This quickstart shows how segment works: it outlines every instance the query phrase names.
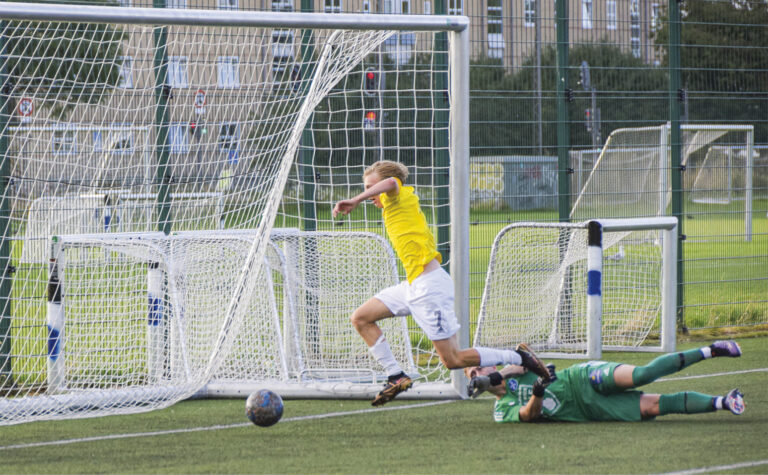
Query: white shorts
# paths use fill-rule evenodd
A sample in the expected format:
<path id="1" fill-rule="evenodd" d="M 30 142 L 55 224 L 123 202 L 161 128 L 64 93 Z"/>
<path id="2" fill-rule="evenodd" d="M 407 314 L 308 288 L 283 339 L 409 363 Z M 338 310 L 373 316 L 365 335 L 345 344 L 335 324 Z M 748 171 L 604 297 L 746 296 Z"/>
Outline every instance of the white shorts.
<path id="1" fill-rule="evenodd" d="M 454 285 L 452 279 L 446 271 L 440 267 L 428 273 L 420 275 L 410 284 L 406 280 L 394 286 L 389 287 L 376 294 L 375 298 L 383 302 L 395 316 L 404 316 L 411 315 L 431 341 L 446 339 L 454 335 L 460 327 L 457 321 L 454 310 Z"/>

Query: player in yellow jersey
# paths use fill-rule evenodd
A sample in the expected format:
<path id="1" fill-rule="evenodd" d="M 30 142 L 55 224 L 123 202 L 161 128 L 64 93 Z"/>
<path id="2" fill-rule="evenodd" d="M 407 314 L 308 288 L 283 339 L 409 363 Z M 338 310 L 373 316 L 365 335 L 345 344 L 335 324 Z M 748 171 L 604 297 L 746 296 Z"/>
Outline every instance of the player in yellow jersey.
<path id="1" fill-rule="evenodd" d="M 419 204 L 419 199 L 412 187 L 404 185 L 409 174 L 407 167 L 397 162 L 383 160 L 375 163 L 366 169 L 363 176 L 365 191 L 352 198 L 340 201 L 333 208 L 333 216 L 347 215 L 364 201 L 370 199 L 374 205 L 382 210 L 386 232 L 405 269 L 407 279 L 397 285 L 384 289 L 354 311 L 351 317 L 352 324 L 365 341 L 374 357 L 385 369 L 388 375 L 388 382 L 372 402 L 374 406 L 385 404 L 413 384 L 394 357 L 388 343 L 376 322 L 389 317 L 411 315 L 432 342 L 443 364 L 449 369 L 504 364 L 520 365 L 545 378 L 549 376 L 546 366 L 523 343 L 514 350 L 478 347 L 460 350 L 456 333 L 459 327 L 454 311 L 454 292 L 451 278 L 440 265 L 442 257 L 437 250 L 434 237 Z"/>

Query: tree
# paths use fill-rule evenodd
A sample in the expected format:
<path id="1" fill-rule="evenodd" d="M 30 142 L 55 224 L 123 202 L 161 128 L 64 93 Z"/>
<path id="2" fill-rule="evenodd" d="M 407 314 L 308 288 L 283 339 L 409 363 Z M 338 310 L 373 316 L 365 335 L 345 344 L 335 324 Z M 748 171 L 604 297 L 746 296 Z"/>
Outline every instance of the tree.
<path id="1" fill-rule="evenodd" d="M 597 106 L 602 110 L 601 133 L 603 140 L 616 128 L 655 125 L 668 121 L 666 70 L 652 67 L 615 44 L 604 42 L 578 44 L 569 50 L 569 81 L 574 93 L 574 101 L 569 104 L 571 127 L 571 145 L 575 148 L 592 147 L 591 138 L 585 127 L 584 113 L 590 106 L 590 94 L 578 84 L 579 70 L 582 61 L 587 61 L 591 70 L 591 82 L 597 92 Z M 525 59 L 516 73 L 507 75 L 501 74 L 501 67 L 487 67 L 487 61 L 479 61 L 473 64 L 471 76 L 471 143 L 473 155 L 489 155 L 512 154 L 533 155 L 538 153 L 537 143 L 536 92 L 534 83 L 535 61 L 533 57 Z M 554 45 L 542 49 L 542 103 L 543 151 L 544 155 L 556 155 L 557 106 L 556 101 L 556 51 Z"/>
<path id="2" fill-rule="evenodd" d="M 43 106 L 50 109 L 52 116 L 62 118 L 78 103 L 97 103 L 106 97 L 107 90 L 117 85 L 120 78 L 120 58 L 126 33 L 114 25 L 63 22 L 7 21 L 3 32 L 5 73 L 8 77 L 7 82 L 17 89 L 29 88 L 38 94 Z M 96 0 L 86 0 L 86 3 L 107 5 L 115 3 Z"/>
<path id="3" fill-rule="evenodd" d="M 755 125 L 755 140 L 759 143 L 768 143 L 768 124 L 765 120 L 765 112 L 768 108 L 768 83 L 765 79 L 768 72 L 768 3 L 764 0 L 760 2 L 737 0 L 731 2 L 689 1 L 680 2 L 681 16 L 681 73 L 682 85 L 686 89 L 689 103 L 689 122 L 749 123 Z M 654 33 L 654 41 L 663 65 L 669 66 L 669 24 L 663 21 L 661 28 Z"/>

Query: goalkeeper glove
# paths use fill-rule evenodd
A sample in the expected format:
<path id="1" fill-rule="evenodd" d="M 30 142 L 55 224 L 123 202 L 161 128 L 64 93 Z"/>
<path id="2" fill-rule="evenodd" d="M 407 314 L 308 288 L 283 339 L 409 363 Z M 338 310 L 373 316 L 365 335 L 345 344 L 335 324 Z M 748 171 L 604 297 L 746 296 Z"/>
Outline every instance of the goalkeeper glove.
<path id="1" fill-rule="evenodd" d="M 483 392 L 487 390 L 492 386 L 495 386 L 502 383 L 503 378 L 498 371 L 486 376 L 477 376 L 472 378 L 469 383 L 467 389 L 467 393 L 469 397 L 475 398 Z"/>
<path id="2" fill-rule="evenodd" d="M 537 397 L 543 397 L 545 393 L 546 388 L 551 381 L 550 379 L 544 380 L 543 378 L 539 377 L 534 384 L 532 390 L 532 394 Z"/>
<path id="3" fill-rule="evenodd" d="M 545 380 L 543 378 L 539 377 L 533 386 L 532 391 L 532 395 L 539 397 L 543 397 L 546 389 L 549 384 L 557 379 L 555 372 L 555 364 L 546 364 L 550 377 Z"/>

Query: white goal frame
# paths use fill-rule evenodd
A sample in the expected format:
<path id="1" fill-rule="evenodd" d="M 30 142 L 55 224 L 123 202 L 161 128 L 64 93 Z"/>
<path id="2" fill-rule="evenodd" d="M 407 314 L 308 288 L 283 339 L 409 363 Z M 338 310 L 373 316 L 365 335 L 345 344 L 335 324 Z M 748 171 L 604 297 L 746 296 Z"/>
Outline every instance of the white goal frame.
<path id="1" fill-rule="evenodd" d="M 204 26 L 373 31 L 439 32 L 447 34 L 448 40 L 446 72 L 448 80 L 448 152 L 450 156 L 450 271 L 454 282 L 455 310 L 461 329 L 457 335 L 461 347 L 469 346 L 469 54 L 469 19 L 463 16 L 433 16 L 299 13 L 104 7 L 76 5 L 49 5 L 42 10 L 38 4 L 20 3 L 0 3 L 0 19 L 52 22 L 104 23 L 159 26 L 180 25 Z M 199 381 L 177 387 L 163 394 L 157 394 L 152 387 L 128 387 L 118 403 L 108 403 L 105 410 L 98 409 L 99 401 L 88 401 L 88 410 L 77 412 L 85 394 L 69 394 L 57 379 L 62 372 L 51 368 L 50 395 L 19 393 L 18 397 L 0 399 L 1 424 L 11 424 L 33 420 L 81 417 L 145 411 L 151 408 L 138 404 L 131 406 L 134 393 L 139 401 L 148 399 L 160 402 L 154 408 L 163 407 L 200 391 Z M 242 311 L 239 302 L 245 301 L 253 284 L 247 278 L 247 271 L 260 268 L 277 211 L 277 205 L 264 209 L 255 236 L 261 244 L 253 246 L 245 259 L 229 304 L 223 311 L 223 322 L 214 343 L 214 354 L 225 354 L 238 316 Z M 424 383 L 424 391 L 412 390 L 408 397 L 465 398 L 466 379 L 460 370 L 451 371 L 450 380 L 437 383 L 437 391 L 426 391 L 431 382 Z M 280 203 L 296 147 L 278 157 L 280 165 L 276 170 L 276 185 L 267 191 L 268 203 Z M 365 388 L 336 386 L 332 397 L 368 397 L 381 390 L 378 383 Z M 57 285 L 49 285 L 49 326 L 54 328 L 64 316 L 63 309 L 55 309 L 56 298 L 62 297 Z M 218 364 L 213 357 L 197 379 L 210 381 L 217 369 Z M 311 114 L 313 105 L 308 101 L 303 103 L 297 113 L 300 125 Z M 302 394 L 308 397 L 329 397 L 323 388 L 310 388 L 311 392 Z M 290 143 L 297 144 L 302 132 L 302 127 L 290 129 Z M 59 406 L 71 402 L 72 411 Z M 313 81 L 309 87 L 311 94 L 316 86 Z M 51 284 L 59 277 L 52 273 Z M 58 387 L 64 392 L 55 394 Z"/>
<path id="2" fill-rule="evenodd" d="M 494 320 L 500 316 L 488 311 L 490 295 L 495 285 L 494 272 L 521 272 L 520 268 L 512 269 L 505 267 L 497 270 L 497 266 L 503 266 L 500 243 L 507 233 L 520 229 L 541 229 L 546 228 L 568 232 L 579 229 L 586 230 L 589 243 L 567 243 L 568 253 L 581 248 L 586 248 L 583 254 L 561 258 L 559 284 L 556 299 L 563 299 L 563 275 L 572 262 L 578 260 L 586 260 L 586 274 L 575 277 L 584 282 L 586 305 L 586 341 L 580 344 L 551 342 L 543 347 L 534 342 L 529 342 L 537 351 L 540 356 L 550 358 L 580 358 L 599 359 L 604 351 L 630 351 L 669 352 L 674 351 L 676 342 L 677 250 L 678 226 L 676 217 L 662 217 L 594 220 L 574 223 L 551 223 L 523 222 L 510 224 L 501 230 L 496 237 L 492 247 L 474 342 L 475 345 L 491 345 L 499 341 L 495 335 L 488 336 L 486 332 L 493 332 L 492 326 L 505 327 Z M 637 231 L 661 231 L 657 245 L 661 247 L 662 273 L 659 285 L 661 294 L 660 317 L 660 341 L 658 345 L 611 345 L 603 343 L 602 324 L 603 252 L 605 248 L 615 245 L 617 241 L 613 239 L 608 242 L 603 242 L 603 233 L 630 233 Z M 554 328 L 562 317 L 556 310 L 553 315 L 535 315 L 535 319 L 553 318 L 553 322 L 546 322 L 545 326 Z M 536 262 L 535 268 L 544 264 Z M 557 286 L 558 282 L 547 281 Z"/>

